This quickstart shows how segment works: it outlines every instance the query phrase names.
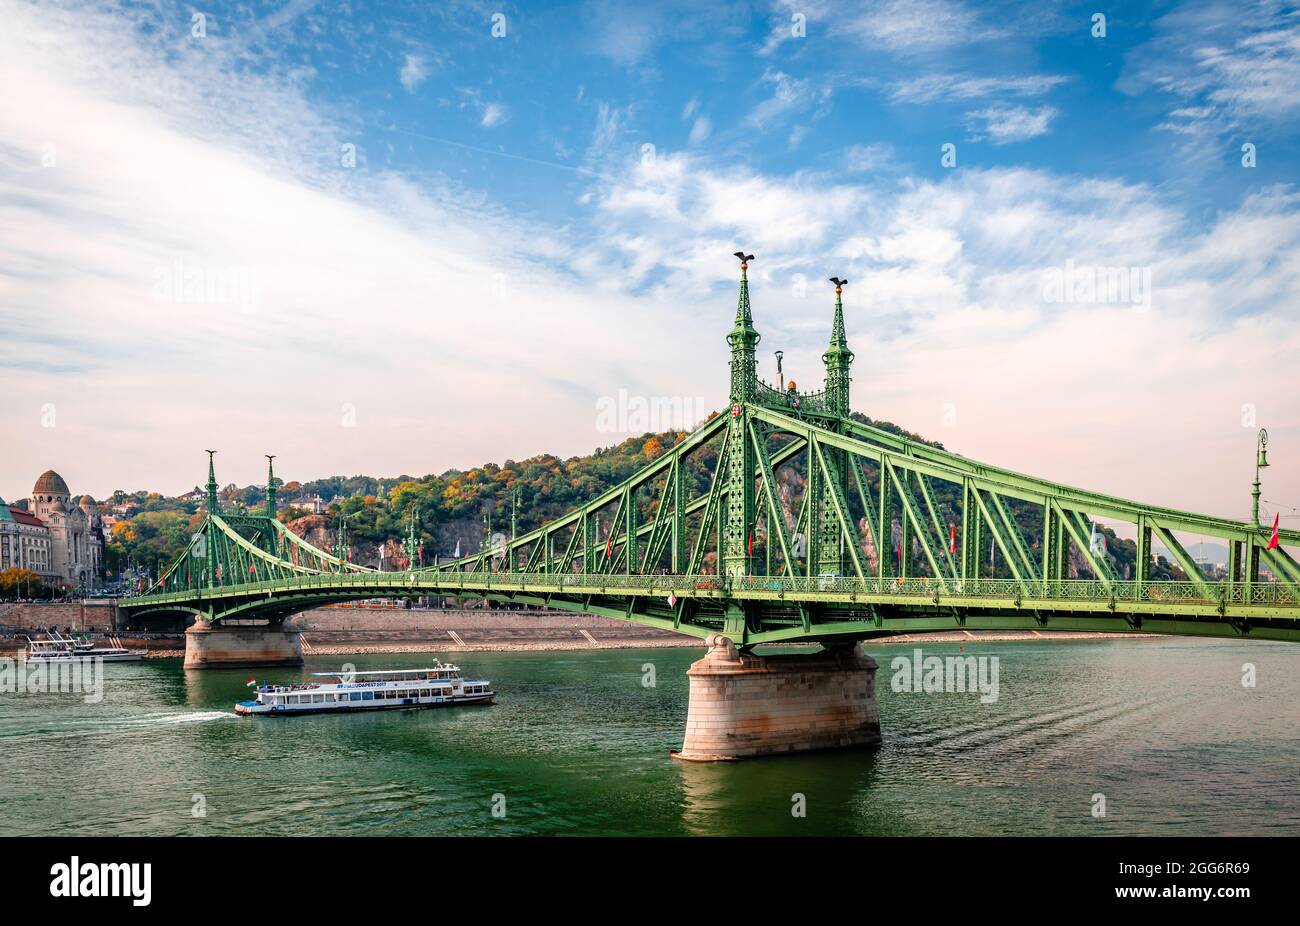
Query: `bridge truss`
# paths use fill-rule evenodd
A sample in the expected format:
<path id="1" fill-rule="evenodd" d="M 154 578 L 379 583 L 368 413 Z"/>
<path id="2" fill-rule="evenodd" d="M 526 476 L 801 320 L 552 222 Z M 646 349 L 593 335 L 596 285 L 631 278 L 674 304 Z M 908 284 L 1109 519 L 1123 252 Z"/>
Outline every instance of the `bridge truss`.
<path id="1" fill-rule="evenodd" d="M 893 633 L 964 629 L 1100 630 L 1300 640 L 1300 566 L 1288 548 L 1300 545 L 1300 531 L 1279 530 L 1277 540 L 1260 524 L 1179 511 L 1074 488 L 982 463 L 863 422 L 849 413 L 851 351 L 844 336 L 842 288 L 838 283 L 823 391 L 776 388 L 758 379 L 746 263 L 742 263 L 739 302 L 731 334 L 731 403 L 630 478 L 553 521 L 459 559 L 401 572 L 377 572 L 311 546 L 276 521 L 273 479 L 268 475 L 267 516 L 220 514 L 210 460 L 207 518 L 188 549 L 147 593 L 118 603 L 135 620 L 186 612 L 212 620 L 256 617 L 274 620 L 323 604 L 377 597 L 447 596 L 540 605 L 610 616 L 701 637 L 720 632 L 743 646 L 769 642 L 837 642 Z M 1229 550 L 1225 575 L 1213 575 L 1188 552 L 1188 536 L 1217 541 Z M 1124 524 L 1135 539 L 1125 575 L 1101 525 L 1110 530 Z M 1157 544 L 1173 561 L 1157 558 Z"/>

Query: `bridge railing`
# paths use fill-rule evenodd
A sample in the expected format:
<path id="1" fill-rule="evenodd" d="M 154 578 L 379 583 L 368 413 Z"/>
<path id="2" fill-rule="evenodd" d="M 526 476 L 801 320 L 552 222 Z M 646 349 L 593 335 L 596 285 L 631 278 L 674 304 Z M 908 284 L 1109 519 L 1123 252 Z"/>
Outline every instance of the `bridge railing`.
<path id="1" fill-rule="evenodd" d="M 127 604 L 174 601 L 220 595 L 256 596 L 314 590 L 375 589 L 375 597 L 501 590 L 620 592 L 642 595 L 771 596 L 798 598 L 805 596 L 859 596 L 873 600 L 904 599 L 935 602 L 953 598 L 1008 601 L 1041 600 L 1093 603 L 1247 605 L 1300 608 L 1300 585 L 1273 582 L 1200 584 L 1188 581 L 1117 581 L 1108 583 L 1098 580 L 933 579 L 928 577 L 756 576 L 499 573 L 446 573 L 421 571 L 307 575 L 239 584 L 220 585 L 197 592 L 174 592 L 122 600 Z"/>

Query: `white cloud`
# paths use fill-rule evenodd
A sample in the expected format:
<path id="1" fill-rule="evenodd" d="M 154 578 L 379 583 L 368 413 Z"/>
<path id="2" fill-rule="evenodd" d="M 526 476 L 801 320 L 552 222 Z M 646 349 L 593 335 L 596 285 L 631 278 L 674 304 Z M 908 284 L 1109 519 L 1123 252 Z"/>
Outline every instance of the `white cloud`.
<path id="1" fill-rule="evenodd" d="M 1300 11 L 1272 0 L 1257 0 L 1244 10 L 1241 5 L 1205 1 L 1177 8 L 1153 23 L 1153 37 L 1130 52 L 1116 87 L 1133 95 L 1154 88 L 1168 93 L 1177 101 L 1163 128 L 1188 136 L 1216 136 L 1249 124 L 1290 122 L 1300 116 Z"/>
<path id="2" fill-rule="evenodd" d="M 764 348 L 785 350 L 787 375 L 817 382 L 829 321 L 830 300 L 820 281 L 833 273 L 850 278 L 847 303 L 850 342 L 872 374 L 855 379 L 855 408 L 909 426 L 979 459 L 1102 491 L 1227 516 L 1240 513 L 1239 461 L 1250 454 L 1252 434 L 1241 426 L 1241 405 L 1249 402 L 1289 451 L 1300 455 L 1300 407 L 1288 399 L 1300 385 L 1289 358 L 1300 346 L 1300 195 L 1286 187 L 1260 192 L 1205 229 L 1145 185 L 1056 175 L 1044 170 L 964 170 L 934 182 L 905 177 L 851 184 L 805 173 L 778 178 L 686 156 L 660 156 L 653 168 L 638 167 L 616 177 L 598 201 L 601 235 L 636 227 L 635 246 L 605 249 L 589 259 L 669 300 L 693 301 L 712 288 L 711 315 L 725 316 L 735 269 L 722 256 L 741 246 L 758 255 L 751 269 L 751 294 Z M 1150 307 L 1115 301 L 1052 303 L 1044 298 L 1045 273 L 1068 266 L 1148 270 L 1154 287 Z M 1300 470 L 1277 470 L 1274 491 L 1300 497 Z M 943 429 L 939 409 L 956 402 L 960 429 Z"/>
<path id="3" fill-rule="evenodd" d="M 705 116 L 700 116 L 695 119 L 689 135 L 689 143 L 693 145 L 701 143 L 709 137 L 712 127 L 711 121 Z"/>
<path id="4" fill-rule="evenodd" d="M 1300 196 L 1289 186 L 1261 190 L 1204 225 L 1145 185 L 1041 171 L 960 169 L 936 181 L 904 174 L 762 173 L 740 162 L 665 152 L 644 162 L 627 145 L 628 111 L 599 103 L 588 160 L 602 165 L 581 229 L 532 223 L 506 213 L 487 196 L 397 175 L 339 168 L 338 151 L 348 124 L 311 106 L 290 75 L 233 67 L 218 44 L 182 52 L 114 18 L 0 1 L 8 28 L 0 36 L 0 86 L 23 88 L 0 112 L 0 285 L 0 367 L 8 370 L 0 427 L 20 452 L 0 455 L 0 492 L 21 495 L 48 465 L 98 497 L 117 487 L 182 490 L 203 477 L 203 447 L 218 446 L 221 481 L 257 482 L 262 452 L 278 452 L 287 472 L 303 478 L 342 472 L 418 473 L 541 451 L 582 452 L 606 440 L 594 431 L 593 398 L 626 387 L 649 394 L 724 396 L 737 247 L 757 253 L 750 280 L 767 375 L 771 349 L 785 349 L 788 375 L 815 384 L 830 320 L 829 274 L 847 277 L 849 338 L 858 355 L 854 407 L 908 426 L 978 458 L 1103 491 L 1239 517 L 1254 434 L 1241 426 L 1241 405 L 1252 402 L 1273 435 L 1276 460 L 1300 459 L 1296 357 L 1300 340 Z M 202 268 L 252 266 L 260 272 L 261 302 L 252 314 L 224 305 L 160 303 L 150 298 L 154 272 L 179 260 Z M 1155 292 L 1151 307 L 1044 302 L 1043 270 L 1066 264 L 1150 268 Z M 1297 468 L 1274 466 L 1267 478 L 1277 497 L 1300 498 Z M 940 428 L 940 407 L 956 402 L 959 428 Z M 43 404 L 57 406 L 59 427 L 38 427 Z M 356 405 L 358 428 L 340 427 L 342 404 Z M 57 168 L 39 167 L 44 145 L 58 151 Z M 435 407 L 412 389 L 436 380 Z M 485 409 L 502 427 L 482 427 Z"/>
<path id="5" fill-rule="evenodd" d="M 1005 77 L 980 77 L 958 74 L 932 74 L 898 81 L 893 84 L 890 94 L 891 101 L 898 103 L 927 103 L 949 100 L 966 100 L 991 96 L 1039 96 L 1070 80 L 1068 76 L 1043 74 Z"/>
<path id="6" fill-rule="evenodd" d="M 957 0 L 802 0 L 778 0 L 773 18 L 773 28 L 759 54 L 768 55 L 785 42 L 793 40 L 791 16 L 798 14 L 807 18 L 809 35 L 821 30 L 835 36 L 847 37 L 866 47 L 904 54 L 939 51 L 989 39 L 1006 31 L 982 20 L 968 4 Z"/>
<path id="7" fill-rule="evenodd" d="M 1049 126 L 1057 111 L 1053 107 L 1045 106 L 1033 110 L 1020 106 L 996 106 L 966 113 L 967 127 L 972 133 L 972 139 L 977 141 L 987 139 L 997 146 L 1033 138 L 1048 132 Z"/>
<path id="8" fill-rule="evenodd" d="M 892 49 L 941 48 L 965 44 L 984 31 L 972 10 L 963 3 L 950 0 L 883 0 L 883 2 L 867 3 L 858 15 L 851 18 L 849 29 L 871 44 L 877 43 Z"/>
<path id="9" fill-rule="evenodd" d="M 588 0 L 580 16 L 581 25 L 589 34 L 593 50 L 620 65 L 633 65 L 639 63 L 649 55 L 663 34 L 663 24 L 658 13 L 652 6 L 620 0 Z"/>
<path id="10" fill-rule="evenodd" d="M 854 173 L 871 173 L 896 167 L 896 155 L 891 145 L 887 143 L 873 143 L 866 145 L 854 145 L 846 149 L 843 156 L 845 169 Z"/>
<path id="11" fill-rule="evenodd" d="M 484 105 L 480 123 L 484 127 L 492 127 L 499 124 L 505 120 L 507 116 L 507 110 L 503 105 L 496 103 L 489 103 Z"/>
<path id="12" fill-rule="evenodd" d="M 797 114 L 813 119 L 820 118 L 828 112 L 832 93 L 831 87 L 827 85 L 818 86 L 808 79 L 795 78 L 779 70 L 767 69 L 762 76 L 762 83 L 772 86 L 772 95 L 755 106 L 746 119 L 753 127 L 764 128 Z"/>
<path id="13" fill-rule="evenodd" d="M 428 59 L 420 54 L 406 53 L 399 74 L 400 81 L 406 90 L 413 93 L 428 77 L 430 72 Z"/>
<path id="14" fill-rule="evenodd" d="M 422 473 L 545 450 L 576 454 L 608 441 L 595 427 L 594 398 L 622 387 L 655 395 L 670 387 L 694 396 L 716 392 L 704 349 L 687 342 L 661 357 L 643 357 L 644 346 L 694 316 L 694 306 L 658 305 L 581 281 L 565 231 L 512 218 L 483 195 L 339 164 L 346 129 L 323 120 L 283 76 L 233 67 L 215 44 L 201 53 L 172 55 L 163 34 L 135 30 L 109 15 L 63 12 L 0 0 L 8 27 L 0 35 L 0 85 L 24 89 L 0 110 L 0 161 L 15 167 L 0 174 L 0 369 L 8 370 L 0 426 L 23 452 L 0 454 L 0 488 L 24 494 L 35 473 L 54 465 L 81 490 L 101 497 L 117 487 L 182 490 L 202 478 L 204 447 L 216 446 L 220 479 L 255 483 L 261 452 L 276 452 L 286 471 L 305 478 L 340 472 Z M 245 267 L 256 274 L 259 298 L 247 313 L 237 304 L 154 300 L 155 275 L 178 265 L 205 271 Z M 410 385 L 429 381 L 431 369 L 438 383 L 436 408 L 416 397 Z M 481 427 L 486 395 L 494 411 L 509 428 Z M 39 426 L 45 404 L 57 407 L 57 428 Z M 563 376 L 542 377 L 538 357 L 547 355 Z M 357 428 L 343 427 L 344 405 L 355 405 Z M 57 151 L 57 166 L 40 167 L 45 145 Z"/>

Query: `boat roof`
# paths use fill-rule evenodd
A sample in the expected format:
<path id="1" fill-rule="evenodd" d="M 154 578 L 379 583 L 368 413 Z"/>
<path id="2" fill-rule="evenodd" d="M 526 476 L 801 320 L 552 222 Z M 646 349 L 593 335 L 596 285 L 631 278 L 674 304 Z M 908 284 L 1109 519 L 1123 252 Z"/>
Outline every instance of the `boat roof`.
<path id="1" fill-rule="evenodd" d="M 323 672 L 311 673 L 311 677 L 349 677 L 387 675 L 411 675 L 442 671 L 458 671 L 458 667 L 451 665 L 441 665 L 437 667 L 414 669 L 403 669 L 345 672 Z"/>

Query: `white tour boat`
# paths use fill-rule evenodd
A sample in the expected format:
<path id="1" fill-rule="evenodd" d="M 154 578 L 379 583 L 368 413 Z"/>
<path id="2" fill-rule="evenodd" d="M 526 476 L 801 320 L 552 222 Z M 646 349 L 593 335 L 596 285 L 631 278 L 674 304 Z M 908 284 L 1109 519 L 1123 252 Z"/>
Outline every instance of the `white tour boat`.
<path id="1" fill-rule="evenodd" d="M 333 682 L 314 682 L 296 685 L 266 685 L 258 687 L 256 699 L 238 702 L 234 710 L 241 715 L 261 715 L 282 716 L 311 713 L 435 707 L 474 703 L 489 704 L 496 695 L 487 679 L 464 679 L 458 666 L 437 662 L 434 667 L 419 669 L 324 673 L 313 673 L 312 677 L 337 679 Z"/>
<path id="2" fill-rule="evenodd" d="M 44 640 L 34 640 L 28 637 L 28 647 L 25 658 L 28 664 L 61 664 L 97 659 L 106 662 L 131 662 L 143 660 L 143 654 L 131 652 L 122 645 L 120 639 L 115 636 L 108 637 L 109 647 L 98 647 L 91 641 L 63 635 L 56 631 L 50 631 Z"/>

